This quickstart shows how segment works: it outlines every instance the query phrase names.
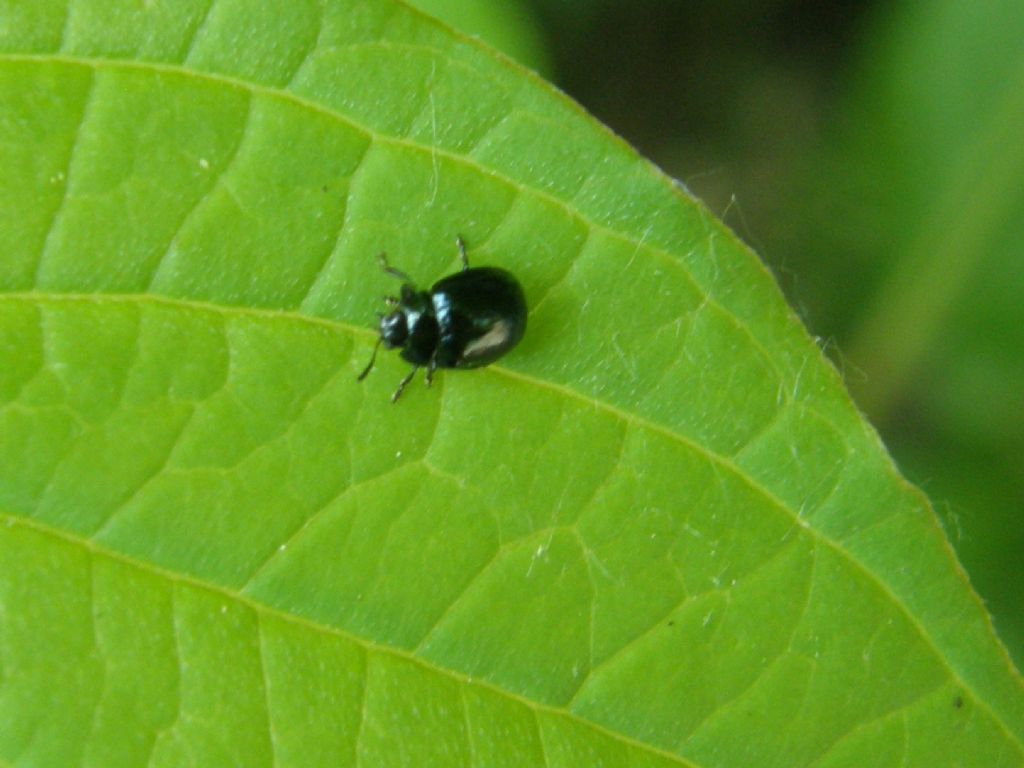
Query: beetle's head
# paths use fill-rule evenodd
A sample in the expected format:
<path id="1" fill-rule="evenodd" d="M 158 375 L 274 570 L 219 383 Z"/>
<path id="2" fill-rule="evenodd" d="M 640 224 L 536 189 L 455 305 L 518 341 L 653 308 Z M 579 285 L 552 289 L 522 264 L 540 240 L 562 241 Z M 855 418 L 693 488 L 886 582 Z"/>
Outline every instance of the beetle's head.
<path id="1" fill-rule="evenodd" d="M 408 336 L 408 326 L 405 313 L 401 308 L 381 317 L 379 326 L 380 338 L 386 348 L 393 348 L 403 346 Z"/>

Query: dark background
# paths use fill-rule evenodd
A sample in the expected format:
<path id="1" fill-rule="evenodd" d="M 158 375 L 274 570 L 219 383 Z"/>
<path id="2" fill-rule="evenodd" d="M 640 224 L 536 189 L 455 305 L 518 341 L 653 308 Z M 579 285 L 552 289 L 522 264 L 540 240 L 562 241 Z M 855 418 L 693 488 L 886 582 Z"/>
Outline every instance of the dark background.
<path id="1" fill-rule="evenodd" d="M 1024 4 L 1017 0 L 900 0 L 880 2 L 793 0 L 529 0 L 418 0 L 414 4 L 491 43 L 545 75 L 701 199 L 770 265 L 787 297 L 836 364 L 861 408 L 880 432 L 904 474 L 927 492 L 977 590 L 986 601 L 1019 669 L 1024 661 Z"/>

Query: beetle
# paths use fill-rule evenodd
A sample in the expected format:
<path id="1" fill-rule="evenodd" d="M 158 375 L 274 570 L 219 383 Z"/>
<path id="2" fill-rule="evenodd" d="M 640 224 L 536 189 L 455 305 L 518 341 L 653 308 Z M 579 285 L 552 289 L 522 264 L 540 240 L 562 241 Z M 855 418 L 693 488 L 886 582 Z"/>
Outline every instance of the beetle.
<path id="1" fill-rule="evenodd" d="M 526 330 L 527 308 L 523 288 L 511 273 L 496 267 L 470 267 L 462 237 L 456 237 L 456 244 L 462 265 L 462 270 L 437 281 L 429 290 L 419 290 L 407 274 L 389 264 L 385 254 L 380 253 L 378 260 L 383 271 L 402 281 L 399 297 L 386 296 L 384 300 L 394 310 L 380 317 L 378 338 L 369 362 L 356 379 L 361 382 L 374 366 L 377 353 L 381 345 L 388 349 L 401 348 L 400 356 L 414 367 L 401 381 L 391 398 L 392 404 L 397 401 L 420 367 L 426 367 L 425 381 L 429 387 L 437 368 L 470 369 L 485 366 L 500 358 L 519 343 Z"/>

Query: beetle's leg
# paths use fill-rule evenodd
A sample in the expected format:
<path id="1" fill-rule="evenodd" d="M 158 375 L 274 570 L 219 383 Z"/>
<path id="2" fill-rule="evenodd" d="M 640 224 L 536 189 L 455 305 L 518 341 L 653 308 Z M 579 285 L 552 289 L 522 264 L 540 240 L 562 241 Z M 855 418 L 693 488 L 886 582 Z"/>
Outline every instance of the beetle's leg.
<path id="1" fill-rule="evenodd" d="M 402 280 L 406 283 L 412 283 L 411 279 L 407 274 L 396 268 L 390 265 L 384 252 L 378 255 L 378 261 L 380 266 L 383 271 L 397 278 Z"/>
<path id="2" fill-rule="evenodd" d="M 456 239 L 456 243 L 459 253 L 463 271 L 465 271 L 469 268 L 465 245 L 461 235 L 458 235 Z"/>
<path id="3" fill-rule="evenodd" d="M 402 379 L 398 387 L 392 396 L 391 401 L 392 403 L 396 403 L 400 397 L 407 385 L 410 383 L 419 367 L 420 366 L 414 366 L 410 372 Z"/>
<path id="4" fill-rule="evenodd" d="M 427 387 L 431 387 L 433 375 L 437 368 L 436 357 L 436 352 L 430 359 L 426 369 L 425 379 Z"/>
<path id="5" fill-rule="evenodd" d="M 382 342 L 382 338 L 379 337 L 375 345 L 369 362 L 363 371 L 357 376 L 357 381 L 362 381 L 368 374 L 374 365 L 377 352 Z"/>
<path id="6" fill-rule="evenodd" d="M 384 295 L 383 299 L 385 303 L 388 307 L 395 307 L 399 305 L 400 301 L 398 297 L 393 296 L 389 295 Z"/>

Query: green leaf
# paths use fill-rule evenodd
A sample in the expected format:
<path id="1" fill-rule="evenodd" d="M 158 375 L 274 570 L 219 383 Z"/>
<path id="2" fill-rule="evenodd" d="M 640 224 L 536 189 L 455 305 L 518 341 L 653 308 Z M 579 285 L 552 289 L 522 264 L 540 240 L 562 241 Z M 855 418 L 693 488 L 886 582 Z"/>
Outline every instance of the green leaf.
<path id="1" fill-rule="evenodd" d="M 541 31 L 526 4 L 504 2 L 503 0 L 415 0 L 408 4 L 467 34 L 477 36 L 489 45 L 527 66 L 544 75 L 550 74 L 552 66 L 544 46 Z"/>
<path id="2" fill-rule="evenodd" d="M 1023 687 L 922 495 L 905 483 L 757 259 L 693 200 L 547 85 L 469 41 L 392 2 L 222 0 L 157 4 L 81 0 L 0 5 L 0 540 L 0 758 L 13 765 L 467 765 L 1024 765 Z M 374 344 L 373 313 L 392 284 L 374 265 L 380 250 L 425 285 L 456 267 L 455 235 L 465 237 L 472 262 L 505 265 L 522 278 L 531 309 L 527 338 L 502 363 L 477 372 L 440 372 L 431 391 L 414 385 L 396 407 L 387 398 L 407 366 L 390 354 L 361 385 L 354 380 Z"/>

